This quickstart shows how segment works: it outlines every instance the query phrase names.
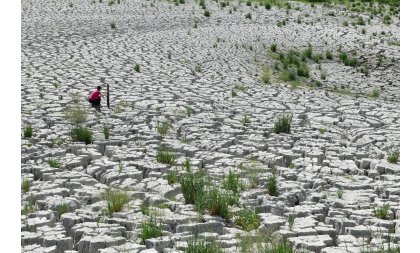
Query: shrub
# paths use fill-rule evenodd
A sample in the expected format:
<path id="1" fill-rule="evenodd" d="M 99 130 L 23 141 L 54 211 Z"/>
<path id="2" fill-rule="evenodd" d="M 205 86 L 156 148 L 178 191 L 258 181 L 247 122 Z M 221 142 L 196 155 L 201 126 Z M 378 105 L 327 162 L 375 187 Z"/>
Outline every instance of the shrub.
<path id="1" fill-rule="evenodd" d="M 195 204 L 199 198 L 201 198 L 203 194 L 204 190 L 204 183 L 205 185 L 204 179 L 202 173 L 193 173 L 189 172 L 181 176 L 180 185 L 181 183 L 181 190 L 183 194 L 185 200 L 185 204 Z"/>
<path id="2" fill-rule="evenodd" d="M 257 214 L 253 211 L 249 209 L 244 209 L 237 212 L 236 213 L 237 217 L 238 216 L 235 221 L 235 225 L 236 224 L 242 227 L 244 230 L 249 231 L 253 230 L 258 228 L 260 224 Z"/>
<path id="3" fill-rule="evenodd" d="M 398 150 L 394 150 L 389 153 L 388 154 L 387 161 L 394 164 L 398 163 L 400 159 L 400 151 Z"/>
<path id="4" fill-rule="evenodd" d="M 140 72 L 140 66 L 137 62 L 134 67 L 134 69 L 136 72 Z"/>
<path id="5" fill-rule="evenodd" d="M 75 105 L 67 107 L 65 111 L 65 117 L 73 124 L 78 125 L 85 122 L 87 118 L 87 110 L 79 105 L 80 104 L 75 104 Z"/>
<path id="6" fill-rule="evenodd" d="M 64 202 L 62 203 L 57 206 L 57 210 L 58 218 L 60 218 L 62 214 L 70 212 L 70 207 L 68 203 L 64 203 Z"/>
<path id="7" fill-rule="evenodd" d="M 150 221 L 145 222 L 142 224 L 141 237 L 141 238 L 144 244 L 146 240 L 152 238 L 156 238 L 162 236 L 162 226 L 160 225 L 158 226 L 155 221 L 150 220 Z"/>
<path id="8" fill-rule="evenodd" d="M 204 11 L 204 16 L 206 17 L 210 17 L 210 12 L 207 10 Z"/>
<path id="9" fill-rule="evenodd" d="M 251 18 L 251 13 L 247 13 L 245 16 L 246 19 L 251 19 L 252 17 Z"/>
<path id="10" fill-rule="evenodd" d="M 240 180 L 240 175 L 235 173 L 230 170 L 229 171 L 229 172 L 225 179 L 222 182 L 222 188 L 224 189 L 233 191 L 234 193 L 238 193 L 241 189 L 242 188 L 239 178 Z"/>
<path id="11" fill-rule="evenodd" d="M 273 176 L 268 180 L 267 187 L 268 191 L 270 196 L 276 196 L 278 195 L 277 188 L 277 181 L 275 176 Z"/>
<path id="12" fill-rule="evenodd" d="M 125 204 L 129 202 L 129 198 L 126 192 L 120 190 L 108 189 L 102 194 L 102 198 L 107 201 L 107 207 L 109 215 L 113 215 L 111 214 L 115 212 L 120 212 L 123 208 Z"/>
<path id="13" fill-rule="evenodd" d="M 378 208 L 374 208 L 374 215 L 377 217 L 381 219 L 387 219 L 390 207 L 391 206 L 387 203 L 388 204 L 384 204 Z"/>
<path id="14" fill-rule="evenodd" d="M 53 168 L 60 168 L 61 166 L 61 162 L 57 160 L 53 159 L 49 159 L 51 160 L 48 160 L 48 165 Z"/>
<path id="15" fill-rule="evenodd" d="M 24 129 L 24 137 L 27 138 L 31 138 L 33 134 L 33 129 L 31 125 L 27 125 Z"/>
<path id="16" fill-rule="evenodd" d="M 163 148 L 159 148 L 159 149 L 156 156 L 157 162 L 158 162 L 171 165 L 175 165 L 176 163 L 176 158 L 174 154 Z"/>
<path id="17" fill-rule="evenodd" d="M 112 29 L 115 29 L 116 27 L 116 25 L 114 21 L 113 22 L 112 21 L 110 25 Z"/>
<path id="18" fill-rule="evenodd" d="M 28 178 L 24 178 L 21 184 L 21 190 L 25 193 L 27 193 L 28 192 L 30 188 L 30 184 Z"/>
<path id="19" fill-rule="evenodd" d="M 194 239 L 190 241 L 189 240 L 187 247 L 185 251 L 185 253 L 223 253 L 223 251 L 213 242 L 207 242 L 201 239 Z"/>
<path id="20" fill-rule="evenodd" d="M 292 115 L 283 115 L 282 117 L 278 118 L 274 125 L 274 130 L 273 128 L 274 133 L 278 134 L 281 133 L 290 133 L 291 131 Z"/>
<path id="21" fill-rule="evenodd" d="M 375 98 L 379 98 L 380 96 L 380 89 L 376 88 L 375 88 L 372 90 L 371 97 Z"/>
<path id="22" fill-rule="evenodd" d="M 110 128 L 109 127 L 105 125 L 103 128 L 103 131 L 105 139 L 108 140 L 110 135 L 109 130 L 110 132 Z"/>
<path id="23" fill-rule="evenodd" d="M 70 134 L 73 141 L 80 142 L 85 142 L 85 144 L 91 144 L 92 142 L 93 137 L 91 136 L 93 135 L 91 131 L 87 128 L 79 126 L 79 127 L 74 128 L 72 129 Z"/>

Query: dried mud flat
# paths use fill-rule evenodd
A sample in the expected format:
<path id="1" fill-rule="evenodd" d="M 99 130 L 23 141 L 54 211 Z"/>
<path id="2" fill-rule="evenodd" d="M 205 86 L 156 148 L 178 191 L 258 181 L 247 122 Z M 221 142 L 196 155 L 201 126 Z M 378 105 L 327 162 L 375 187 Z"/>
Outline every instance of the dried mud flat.
<path id="1" fill-rule="evenodd" d="M 188 0 L 183 3 L 138 0 L 106 1 L 22 0 L 22 134 L 21 165 L 22 183 L 21 252 L 81 252 L 85 253 L 138 252 L 278 252 L 266 249 L 280 242 L 292 247 L 295 252 L 382 252 L 389 247 L 396 248 L 400 240 L 400 168 L 398 160 L 399 136 L 399 16 L 392 14 L 387 25 L 385 15 L 351 11 L 351 7 L 293 2 L 280 8 L 235 1 L 226 2 L 204 1 L 209 18 L 200 3 Z M 111 86 L 110 107 L 97 112 L 85 101 L 88 94 L 102 79 Z M 285 115 L 293 115 L 289 133 L 277 133 L 273 130 L 276 121 Z M 74 141 L 75 129 L 91 131 L 93 143 L 88 144 Z M 202 241 L 208 242 L 204 251 L 196 251 Z"/>

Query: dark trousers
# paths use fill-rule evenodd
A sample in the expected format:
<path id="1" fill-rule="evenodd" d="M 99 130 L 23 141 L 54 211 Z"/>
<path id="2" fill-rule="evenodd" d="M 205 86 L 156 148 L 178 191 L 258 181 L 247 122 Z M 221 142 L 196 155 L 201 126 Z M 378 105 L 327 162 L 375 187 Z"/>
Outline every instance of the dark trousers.
<path id="1" fill-rule="evenodd" d="M 89 100 L 89 103 L 93 104 L 92 105 L 92 107 L 100 107 L 101 98 L 99 98 L 95 100 Z"/>

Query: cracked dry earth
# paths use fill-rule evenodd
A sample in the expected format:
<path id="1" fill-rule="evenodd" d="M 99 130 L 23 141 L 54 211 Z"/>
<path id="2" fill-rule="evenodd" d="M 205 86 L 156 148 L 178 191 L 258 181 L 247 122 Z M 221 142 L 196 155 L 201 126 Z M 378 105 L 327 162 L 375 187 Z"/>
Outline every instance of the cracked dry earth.
<path id="1" fill-rule="evenodd" d="M 366 246 L 397 245 L 400 240 L 400 165 L 388 162 L 389 151 L 399 147 L 399 44 L 399 19 L 395 16 L 391 25 L 383 25 L 383 17 L 375 16 L 364 26 L 343 26 L 341 22 L 354 20 L 353 15 L 369 18 L 368 14 L 355 14 L 338 5 L 329 7 L 292 2 L 292 9 L 255 7 L 234 1 L 224 8 L 214 1 L 205 1 L 211 17 L 205 17 L 198 2 L 187 0 L 185 4 L 162 1 L 128 0 L 109 6 L 107 1 L 65 0 L 22 0 L 22 129 L 29 124 L 33 127 L 33 137 L 22 138 L 21 165 L 22 181 L 29 180 L 29 189 L 22 192 L 21 240 L 22 252 L 110 253 L 115 252 L 183 252 L 192 238 L 197 235 L 220 246 L 226 252 L 241 252 L 241 237 L 248 235 L 287 239 L 295 249 L 307 252 L 361 252 Z M 187 173 L 182 164 L 187 158 L 191 164 L 191 171 L 202 171 L 216 187 L 232 171 L 239 174 L 244 187 L 240 193 L 239 205 L 229 206 L 231 213 L 244 207 L 258 212 L 259 227 L 248 232 L 234 223 L 235 215 L 228 221 L 218 216 L 196 210 L 195 205 L 185 204 L 180 183 L 168 183 L 168 174 L 175 172 L 178 178 Z M 319 63 L 308 61 L 311 79 L 320 80 L 319 64 L 327 76 L 321 87 L 305 85 L 296 88 L 277 80 L 265 85 L 261 79 L 262 66 L 269 64 L 268 50 L 272 43 L 276 43 L 279 50 L 304 50 L 310 42 L 315 53 L 331 50 L 334 59 L 321 59 Z M 70 139 L 71 123 L 65 116 L 66 107 L 77 102 L 78 95 L 82 107 L 89 108 L 87 120 L 83 124 L 93 131 L 93 144 L 74 142 Z M 110 109 L 104 107 L 99 114 L 84 99 L 92 89 L 101 83 L 101 77 L 110 85 Z M 125 190 L 130 198 L 121 211 L 107 214 L 107 203 L 102 194 L 109 188 Z M 370 70 L 366 77 L 354 67 L 344 65 L 338 58 L 338 48 L 345 52 L 357 52 L 355 57 Z M 141 241 L 142 225 L 152 217 L 162 225 L 162 236 Z M 290 134 L 275 134 L 272 129 L 276 118 L 285 114 L 293 115 Z M 157 151 L 163 147 L 176 155 L 176 164 L 170 165 L 156 161 Z M 274 174 L 278 196 L 270 196 L 266 184 Z M 373 210 L 389 204 L 387 217 L 377 217 Z M 171 126 L 166 134 L 159 134 L 157 130 L 162 121 Z M 377 99 L 369 96 L 374 88 L 381 90 Z M 110 139 L 104 138 L 104 124 L 110 128 Z M 335 92 L 337 86 L 350 90 L 351 94 Z M 287 19 L 287 25 L 278 28 L 277 21 Z M 144 205 L 154 210 L 153 214 L 141 210 Z M 140 64 L 140 72 L 133 70 L 136 63 Z M 295 216 L 294 225 L 287 222 Z M 60 164 L 55 169 L 52 160 Z M 250 12 L 252 19 L 244 18 Z"/>

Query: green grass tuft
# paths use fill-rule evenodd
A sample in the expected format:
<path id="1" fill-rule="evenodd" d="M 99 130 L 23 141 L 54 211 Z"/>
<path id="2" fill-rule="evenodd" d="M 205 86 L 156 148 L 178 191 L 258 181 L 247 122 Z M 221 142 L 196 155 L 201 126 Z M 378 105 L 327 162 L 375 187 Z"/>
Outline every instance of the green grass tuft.
<path id="1" fill-rule="evenodd" d="M 278 118 L 274 125 L 273 131 L 277 134 L 282 133 L 290 133 L 291 131 L 292 115 L 283 115 L 282 117 Z"/>
<path id="2" fill-rule="evenodd" d="M 115 189 L 108 189 L 103 193 L 102 194 L 102 198 L 107 201 L 107 207 L 109 215 L 111 215 L 115 212 L 120 212 L 123 208 L 125 204 L 129 202 L 129 198 L 128 194 L 124 191 L 119 190 Z"/>
<path id="3" fill-rule="evenodd" d="M 73 141 L 78 142 L 83 142 L 86 144 L 91 144 L 93 140 L 93 135 L 92 131 L 88 128 L 79 126 L 74 128 L 73 128 L 70 133 L 70 135 Z"/>
<path id="4" fill-rule="evenodd" d="M 32 125 L 27 125 L 24 129 L 24 137 L 27 138 L 31 138 L 33 134 L 33 130 Z"/>

